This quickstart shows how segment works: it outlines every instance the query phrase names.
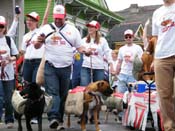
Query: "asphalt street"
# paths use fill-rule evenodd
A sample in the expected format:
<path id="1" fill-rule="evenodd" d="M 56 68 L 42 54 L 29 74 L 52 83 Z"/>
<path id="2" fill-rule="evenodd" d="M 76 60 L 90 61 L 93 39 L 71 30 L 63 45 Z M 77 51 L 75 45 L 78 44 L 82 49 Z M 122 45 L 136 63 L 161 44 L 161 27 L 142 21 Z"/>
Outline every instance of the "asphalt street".
<path id="1" fill-rule="evenodd" d="M 100 127 L 102 131 L 131 131 L 125 127 L 124 127 L 120 124 L 116 123 L 114 115 L 111 113 L 110 113 L 107 123 L 105 123 L 105 114 L 106 113 L 102 112 L 100 114 L 100 123 L 101 121 Z M 73 114 L 71 117 L 71 126 L 70 128 L 65 128 L 65 130 L 63 131 L 81 131 L 80 125 L 76 122 L 78 121 L 78 117 L 75 117 Z M 44 114 L 43 117 L 43 131 L 54 131 L 53 129 L 49 129 L 49 125 L 46 114 Z M 5 124 L 0 124 L 0 131 L 17 131 L 17 127 L 18 125 L 16 120 L 15 119 L 14 127 L 11 129 L 7 129 Z M 86 127 L 87 127 L 87 131 L 95 131 L 95 125 L 93 124 L 87 124 Z M 23 127 L 23 131 L 27 131 L 26 128 L 25 121 L 24 117 L 22 121 Z M 38 129 L 37 124 L 32 124 L 33 131 L 37 131 Z M 67 118 L 65 115 L 65 124 L 66 122 L 66 118 Z M 64 126 L 66 127 L 66 125 Z"/>

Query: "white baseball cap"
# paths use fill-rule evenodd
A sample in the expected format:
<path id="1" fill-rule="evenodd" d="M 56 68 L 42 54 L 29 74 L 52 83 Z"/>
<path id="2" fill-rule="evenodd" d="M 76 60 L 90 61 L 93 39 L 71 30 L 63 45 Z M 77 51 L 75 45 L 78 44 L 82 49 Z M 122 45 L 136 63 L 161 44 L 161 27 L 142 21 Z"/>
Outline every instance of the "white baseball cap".
<path id="1" fill-rule="evenodd" d="M 133 37 L 134 34 L 132 30 L 131 29 L 127 29 L 124 33 L 124 35 L 132 35 Z"/>
<path id="2" fill-rule="evenodd" d="M 41 20 L 40 19 L 39 14 L 35 12 L 32 12 L 28 14 L 25 16 L 30 17 L 36 20 L 37 21 Z"/>
<path id="3" fill-rule="evenodd" d="M 53 10 L 53 18 L 57 18 L 64 19 L 66 16 L 66 10 L 64 6 L 62 5 L 55 5 L 54 9 Z"/>
<path id="4" fill-rule="evenodd" d="M 88 27 L 95 27 L 96 29 L 100 29 L 101 25 L 99 24 L 100 23 L 94 20 L 93 20 L 85 25 Z"/>
<path id="5" fill-rule="evenodd" d="M 2 25 L 6 25 L 6 20 L 4 16 L 0 16 L 0 24 Z"/>

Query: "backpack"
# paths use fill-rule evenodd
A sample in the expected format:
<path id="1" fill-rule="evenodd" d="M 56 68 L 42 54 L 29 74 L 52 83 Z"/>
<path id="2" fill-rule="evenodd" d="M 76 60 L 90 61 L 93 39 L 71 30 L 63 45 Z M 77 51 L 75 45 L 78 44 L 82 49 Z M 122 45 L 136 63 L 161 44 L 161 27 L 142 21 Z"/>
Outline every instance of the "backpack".
<path id="1" fill-rule="evenodd" d="M 10 55 L 12 55 L 11 50 L 11 38 L 9 36 L 5 36 L 8 47 L 9 45 L 10 51 Z"/>

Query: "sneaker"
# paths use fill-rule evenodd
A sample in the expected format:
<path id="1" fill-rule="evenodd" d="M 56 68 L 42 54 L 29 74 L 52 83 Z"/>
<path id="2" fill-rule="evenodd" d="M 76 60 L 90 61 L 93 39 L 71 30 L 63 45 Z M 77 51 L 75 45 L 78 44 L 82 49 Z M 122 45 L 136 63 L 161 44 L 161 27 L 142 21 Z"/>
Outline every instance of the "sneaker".
<path id="1" fill-rule="evenodd" d="M 54 119 L 50 121 L 49 127 L 52 129 L 56 129 L 57 128 L 59 124 L 57 120 L 55 119 Z"/>
<path id="2" fill-rule="evenodd" d="M 13 128 L 14 124 L 13 126 L 13 123 L 7 123 L 7 128 L 9 129 Z"/>
<path id="3" fill-rule="evenodd" d="M 63 123 L 59 123 L 59 126 L 57 128 L 58 131 L 66 129 L 65 128 L 63 125 Z"/>
<path id="4" fill-rule="evenodd" d="M 30 122 L 30 124 L 38 124 L 38 120 L 36 119 L 32 119 Z"/>

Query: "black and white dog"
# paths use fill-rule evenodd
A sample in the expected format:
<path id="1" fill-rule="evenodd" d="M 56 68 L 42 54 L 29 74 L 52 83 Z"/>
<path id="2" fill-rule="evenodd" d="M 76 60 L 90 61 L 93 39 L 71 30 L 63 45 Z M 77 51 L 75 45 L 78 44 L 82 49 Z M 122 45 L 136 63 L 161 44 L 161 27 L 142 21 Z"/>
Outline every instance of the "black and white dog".
<path id="1" fill-rule="evenodd" d="M 36 117 L 38 120 L 38 131 L 42 131 L 42 115 L 44 111 L 45 101 L 44 95 L 44 91 L 42 90 L 41 89 L 39 85 L 35 83 L 29 83 L 25 85 L 24 88 L 20 93 L 20 95 L 27 99 L 26 104 L 25 102 L 24 114 L 26 119 L 26 123 L 27 131 L 32 131 L 32 128 L 30 122 L 32 118 Z M 15 112 L 15 117 L 18 121 L 18 131 L 22 131 L 22 127 L 21 118 L 23 114 L 18 114 L 20 113 Z"/>

